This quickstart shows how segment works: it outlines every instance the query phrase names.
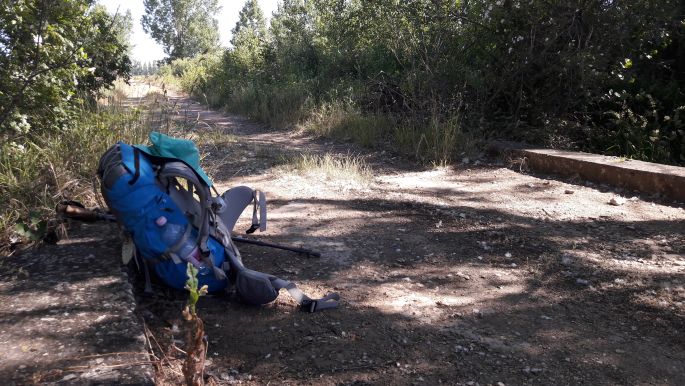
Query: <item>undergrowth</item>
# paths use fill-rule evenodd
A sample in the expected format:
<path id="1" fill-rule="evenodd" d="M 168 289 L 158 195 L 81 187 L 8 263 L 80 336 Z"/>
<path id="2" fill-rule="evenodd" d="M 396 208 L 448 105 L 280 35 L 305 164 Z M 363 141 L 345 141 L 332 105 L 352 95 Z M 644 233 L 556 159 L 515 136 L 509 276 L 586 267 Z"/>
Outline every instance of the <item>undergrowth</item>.
<path id="1" fill-rule="evenodd" d="M 107 93 L 95 106 L 81 106 L 77 120 L 66 130 L 16 139 L 11 142 L 0 144 L 0 247 L 19 241 L 21 237 L 37 240 L 43 236 L 46 219 L 54 217 L 55 204 L 65 199 L 81 201 L 86 206 L 97 205 L 95 178 L 97 162 L 108 147 L 120 140 L 132 143 L 144 143 L 151 128 L 158 128 L 165 124 L 165 118 L 155 108 L 155 103 L 148 95 L 141 107 L 130 107 L 126 105 L 127 84 L 119 81 L 115 88 Z"/>
<path id="2" fill-rule="evenodd" d="M 350 105 L 338 102 L 323 104 L 310 110 L 307 117 L 297 126 L 303 131 L 318 135 L 353 141 L 367 147 L 377 147 L 382 140 L 388 133 L 392 133 L 396 126 L 393 120 L 380 114 L 364 114 Z"/>
<path id="3" fill-rule="evenodd" d="M 403 154 L 423 164 L 443 165 L 454 161 L 457 154 L 474 152 L 483 141 L 464 131 L 459 115 L 442 114 L 436 111 L 426 117 L 397 116 L 387 113 L 364 111 L 348 98 L 337 99 L 338 95 L 332 95 L 330 101 L 322 100 L 317 101 L 310 89 L 314 86 L 303 83 L 294 83 L 277 87 L 261 87 L 250 85 L 233 89 L 225 99 L 223 107 L 230 112 L 246 116 L 271 126 L 301 131 L 312 135 L 354 142 L 368 148 L 384 148 Z M 169 74 L 170 70 L 166 70 L 156 81 L 177 87 L 201 101 L 209 100 L 216 101 L 221 99 L 215 86 L 199 87 L 187 77 L 198 72 L 188 70 L 175 78 Z"/>

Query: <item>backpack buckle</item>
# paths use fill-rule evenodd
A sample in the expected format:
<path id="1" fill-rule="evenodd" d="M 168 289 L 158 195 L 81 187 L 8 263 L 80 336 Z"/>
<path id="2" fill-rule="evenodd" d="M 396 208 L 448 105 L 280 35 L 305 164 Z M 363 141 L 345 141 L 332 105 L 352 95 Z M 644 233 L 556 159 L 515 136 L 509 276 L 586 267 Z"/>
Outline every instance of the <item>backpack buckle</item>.
<path id="1" fill-rule="evenodd" d="M 260 228 L 260 224 L 252 224 L 250 228 L 246 230 L 246 234 L 251 234 L 255 232 L 256 230 Z"/>
<path id="2" fill-rule="evenodd" d="M 340 296 L 336 293 L 331 293 L 319 299 L 311 299 L 302 303 L 302 308 L 310 313 L 313 313 L 317 311 L 326 309 L 337 308 L 339 304 Z"/>

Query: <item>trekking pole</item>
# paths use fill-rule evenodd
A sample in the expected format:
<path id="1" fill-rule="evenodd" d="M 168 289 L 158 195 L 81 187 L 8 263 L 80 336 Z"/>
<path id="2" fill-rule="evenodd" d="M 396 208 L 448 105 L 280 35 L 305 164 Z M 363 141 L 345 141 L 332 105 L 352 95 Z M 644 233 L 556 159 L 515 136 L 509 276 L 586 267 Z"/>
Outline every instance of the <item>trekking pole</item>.
<path id="1" fill-rule="evenodd" d="M 116 218 L 114 215 L 86 208 L 80 203 L 72 201 L 67 201 L 59 204 L 56 209 L 58 213 L 65 217 L 79 220 L 87 222 L 104 221 L 116 222 Z M 239 236 L 233 236 L 232 240 L 236 242 L 284 250 L 302 254 L 317 258 L 321 257 L 320 252 L 302 248 L 281 245 L 257 240 L 243 238 Z"/>
<path id="2" fill-rule="evenodd" d="M 321 257 L 321 253 L 307 249 L 287 246 L 250 239 L 248 239 L 238 236 L 233 236 L 232 240 L 236 242 L 261 246 L 284 250 L 304 254 L 308 256 L 319 258 Z"/>
<path id="3" fill-rule="evenodd" d="M 56 212 L 65 217 L 86 222 L 107 221 L 116 222 L 116 219 L 114 215 L 102 212 L 97 210 L 88 209 L 78 202 L 74 201 L 64 201 L 56 205 Z"/>

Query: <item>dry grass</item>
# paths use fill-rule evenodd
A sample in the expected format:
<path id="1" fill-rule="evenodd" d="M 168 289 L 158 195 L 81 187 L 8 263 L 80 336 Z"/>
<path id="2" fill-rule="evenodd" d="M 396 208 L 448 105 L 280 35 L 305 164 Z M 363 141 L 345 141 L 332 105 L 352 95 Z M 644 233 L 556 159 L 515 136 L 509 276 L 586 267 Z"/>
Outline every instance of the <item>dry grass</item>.
<path id="1" fill-rule="evenodd" d="M 126 105 L 127 85 L 119 81 L 113 90 L 107 91 L 95 109 L 83 108 L 78 117 L 67 130 L 31 136 L 9 143 L 0 144 L 0 248 L 20 239 L 14 226 L 23 223 L 37 229 L 36 219 L 44 220 L 54 217 L 55 204 L 64 199 L 78 200 L 87 205 L 98 205 L 95 183 L 95 174 L 98 160 L 108 147 L 120 140 L 132 143 L 144 143 L 151 129 L 163 121 L 158 112 L 156 118 L 149 108 L 131 108 Z"/>
<path id="2" fill-rule="evenodd" d="M 238 138 L 235 134 L 228 133 L 215 129 L 210 129 L 208 130 L 204 130 L 192 133 L 188 138 L 194 141 L 198 147 L 207 147 L 214 150 L 218 150 L 221 148 L 238 142 Z"/>
<path id="3" fill-rule="evenodd" d="M 323 180 L 339 182 L 352 182 L 360 184 L 368 184 L 373 178 L 373 171 L 362 156 L 346 155 L 335 155 L 327 153 L 323 155 L 307 154 L 302 154 L 286 159 L 280 167 L 285 173 L 295 173 L 303 175 L 316 177 Z"/>

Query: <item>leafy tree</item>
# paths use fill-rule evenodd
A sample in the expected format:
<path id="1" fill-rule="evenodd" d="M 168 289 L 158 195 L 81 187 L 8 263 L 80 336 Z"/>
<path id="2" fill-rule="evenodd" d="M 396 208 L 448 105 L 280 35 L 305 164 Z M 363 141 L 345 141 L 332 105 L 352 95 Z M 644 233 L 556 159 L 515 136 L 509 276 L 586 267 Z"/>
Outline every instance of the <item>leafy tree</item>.
<path id="1" fill-rule="evenodd" d="M 239 36 L 242 32 L 247 31 L 251 34 L 256 36 L 261 39 L 264 40 L 266 36 L 266 25 L 263 13 L 257 1 L 258 0 L 247 0 L 245 4 L 239 13 L 239 20 L 231 31 L 233 35 L 231 42 L 235 46 L 239 41 Z"/>
<path id="2" fill-rule="evenodd" d="M 117 40 L 123 44 L 126 48 L 127 53 L 130 58 L 133 45 L 131 43 L 131 39 L 133 32 L 134 25 L 133 18 L 130 9 L 127 9 L 125 13 L 121 14 L 118 9 L 116 13 L 113 17 L 114 21 L 112 27 L 117 37 Z"/>
<path id="3" fill-rule="evenodd" d="M 93 8 L 88 0 L 17 0 L 12 2 L 3 2 L 0 6 L 0 140 L 12 140 L 22 136 L 40 134 L 42 130 L 50 130 L 67 127 L 71 115 L 81 97 L 92 97 L 103 87 L 107 87 L 119 75 L 127 76 L 130 69 L 130 63 L 126 54 L 126 43 L 119 40 L 115 27 L 117 20 L 98 7 Z"/>
<path id="4" fill-rule="evenodd" d="M 318 56 L 314 44 L 314 40 L 317 32 L 314 28 L 313 17 L 315 10 L 313 3 L 302 0 L 285 0 L 278 6 L 278 11 L 271 21 L 271 31 L 273 38 L 272 47 L 274 59 L 274 73 L 285 75 L 296 75 L 301 79 L 314 76 L 317 71 Z"/>
<path id="5" fill-rule="evenodd" d="M 216 49 L 219 45 L 218 21 L 213 17 L 219 12 L 218 0 L 144 0 L 145 12 L 141 20 L 144 31 L 163 46 L 164 51 L 169 57 L 169 61 L 179 58 L 190 57 Z"/>
<path id="6" fill-rule="evenodd" d="M 98 90 L 111 84 L 120 76 L 128 77 L 131 71 L 131 61 L 129 56 L 131 49 L 130 38 L 133 26 L 130 10 L 123 14 L 110 15 L 104 6 L 98 4 L 89 11 L 89 17 L 96 32 L 95 38 L 98 43 L 84 47 L 91 66 L 90 71 L 79 81 L 79 89 L 85 91 Z"/>
<path id="7" fill-rule="evenodd" d="M 239 15 L 239 20 L 231 31 L 233 35 L 231 41 L 233 48 L 229 53 L 228 60 L 232 60 L 234 67 L 244 74 L 253 72 L 253 70 L 262 66 L 264 50 L 267 44 L 267 28 L 263 13 L 256 0 L 247 0 Z"/>

